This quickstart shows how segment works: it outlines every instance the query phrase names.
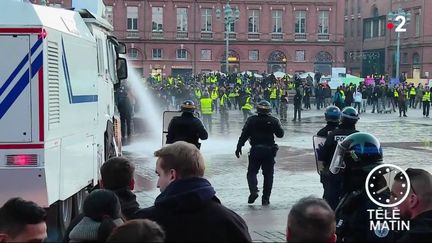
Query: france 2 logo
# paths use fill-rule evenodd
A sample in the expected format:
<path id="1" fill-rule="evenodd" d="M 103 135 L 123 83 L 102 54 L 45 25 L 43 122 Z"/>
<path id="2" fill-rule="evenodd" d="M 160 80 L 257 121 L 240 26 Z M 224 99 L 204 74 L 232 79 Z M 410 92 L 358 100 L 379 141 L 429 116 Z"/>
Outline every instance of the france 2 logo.
<path id="1" fill-rule="evenodd" d="M 406 29 L 402 27 L 404 27 L 406 23 L 406 17 L 401 15 L 398 15 L 394 20 L 394 22 L 398 22 L 399 23 L 395 29 L 395 32 L 406 32 Z M 396 25 L 392 22 L 390 22 L 387 24 L 387 28 L 390 30 L 394 28 L 395 26 Z"/>

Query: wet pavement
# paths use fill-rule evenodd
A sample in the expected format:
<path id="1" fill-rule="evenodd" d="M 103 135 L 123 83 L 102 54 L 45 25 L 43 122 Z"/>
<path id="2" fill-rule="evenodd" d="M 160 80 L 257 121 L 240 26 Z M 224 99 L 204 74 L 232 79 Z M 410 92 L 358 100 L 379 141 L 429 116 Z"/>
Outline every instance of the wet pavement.
<path id="1" fill-rule="evenodd" d="M 221 131 L 219 114 L 213 115 L 213 130 L 208 140 L 202 142 L 202 149 L 206 162 L 206 168 L 205 177 L 211 182 L 223 204 L 243 217 L 249 226 L 249 230 L 254 241 L 284 241 L 287 216 L 290 207 L 301 197 L 312 195 L 322 196 L 322 189 L 316 169 L 312 145 L 312 136 L 325 124 L 322 110 L 313 109 L 302 113 L 302 122 L 294 122 L 290 121 L 282 123 L 286 137 L 276 140 L 280 147 L 276 160 L 273 189 L 270 206 L 262 207 L 260 198 L 252 205 L 247 205 L 247 198 L 249 194 L 246 178 L 248 144 L 243 149 L 243 154 L 238 160 L 234 154 L 235 149 L 243 124 L 241 111 L 230 111 L 229 118 L 229 130 Z M 363 113 L 356 129 L 372 133 L 382 142 L 384 153 L 384 162 L 394 164 L 404 168 L 413 167 L 426 169 L 432 171 L 431 157 L 432 151 L 431 143 L 432 127 L 432 119 L 422 117 L 421 110 L 409 110 L 407 118 L 401 118 L 395 113 L 389 114 Z M 151 206 L 160 190 L 156 188 L 155 159 L 152 153 L 161 146 L 160 138 L 154 139 L 145 139 L 146 135 L 142 135 L 135 138 L 133 143 L 124 147 L 124 155 L 132 159 L 136 164 L 136 191 L 138 200 L 142 207 Z M 259 187 L 262 188 L 262 175 L 258 174 Z M 291 118 L 293 109 L 290 107 L 287 115 Z"/>

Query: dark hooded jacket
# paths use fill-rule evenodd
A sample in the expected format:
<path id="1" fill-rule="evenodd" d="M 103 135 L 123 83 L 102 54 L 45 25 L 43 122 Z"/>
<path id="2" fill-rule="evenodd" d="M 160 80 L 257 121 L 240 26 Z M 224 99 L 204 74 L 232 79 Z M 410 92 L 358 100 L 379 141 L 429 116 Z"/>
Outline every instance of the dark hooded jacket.
<path id="1" fill-rule="evenodd" d="M 180 179 L 170 183 L 164 191 L 156 198 L 154 206 L 144 209 L 139 210 L 136 215 L 137 218 L 143 218 L 155 221 L 166 231 L 166 242 L 251 242 L 251 238 L 249 234 L 247 225 L 241 217 L 231 210 L 223 206 L 220 201 L 215 195 L 216 193 L 212 186 L 206 179 L 197 177 Z"/>

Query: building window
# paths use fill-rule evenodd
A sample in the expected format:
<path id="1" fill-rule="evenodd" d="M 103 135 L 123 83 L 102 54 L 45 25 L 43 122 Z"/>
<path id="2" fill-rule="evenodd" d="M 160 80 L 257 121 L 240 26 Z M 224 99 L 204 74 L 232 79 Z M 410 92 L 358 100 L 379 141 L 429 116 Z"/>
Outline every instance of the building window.
<path id="1" fill-rule="evenodd" d="M 127 30 L 130 31 L 137 31 L 138 29 L 138 8 L 136 7 L 127 7 Z"/>
<path id="2" fill-rule="evenodd" d="M 201 60 L 205 61 L 209 61 L 211 60 L 212 52 L 211 50 L 207 49 L 202 49 L 201 52 Z"/>
<path id="3" fill-rule="evenodd" d="M 420 64 L 420 57 L 418 53 L 414 53 L 413 56 L 413 64 L 416 65 Z"/>
<path id="4" fill-rule="evenodd" d="M 328 29 L 329 25 L 329 11 L 320 11 L 319 14 L 319 33 L 323 34 L 327 34 L 329 33 Z"/>
<path id="5" fill-rule="evenodd" d="M 296 11 L 296 16 L 295 29 L 295 33 L 305 33 L 305 29 L 306 19 L 305 20 L 306 12 L 304 11 Z"/>
<path id="6" fill-rule="evenodd" d="M 416 13 L 415 16 L 415 36 L 420 36 L 420 29 L 421 17 L 420 13 Z"/>
<path id="7" fill-rule="evenodd" d="M 163 49 L 155 48 L 157 49 L 152 49 L 152 58 L 155 59 L 162 59 L 162 53 L 163 55 L 162 50 Z"/>
<path id="8" fill-rule="evenodd" d="M 183 32 L 187 32 L 187 27 L 188 23 L 187 18 L 187 8 L 177 8 L 177 31 Z"/>
<path id="9" fill-rule="evenodd" d="M 128 51 L 128 58 L 131 59 L 138 59 L 138 50 L 135 48 L 129 48 Z"/>
<path id="10" fill-rule="evenodd" d="M 296 61 L 300 62 L 305 61 L 305 51 L 303 50 L 297 50 L 295 54 L 296 54 L 295 57 L 296 57 Z"/>
<path id="11" fill-rule="evenodd" d="M 351 5 L 351 15 L 354 15 L 355 11 L 355 6 L 357 5 L 353 4 L 355 3 L 353 2 L 357 0 L 352 0 Z"/>
<path id="12" fill-rule="evenodd" d="M 249 50 L 249 60 L 254 61 L 258 61 L 259 59 L 259 51 L 257 50 Z"/>
<path id="13" fill-rule="evenodd" d="M 228 26 L 228 31 L 231 32 L 235 32 L 235 28 L 233 27 L 235 27 L 235 23 L 233 22 L 231 22 Z M 227 25 L 224 24 L 224 31 L 227 31 Z"/>
<path id="14" fill-rule="evenodd" d="M 272 29 L 273 33 L 282 33 L 282 11 L 280 10 L 275 10 L 273 11 L 272 12 L 272 21 L 273 27 Z"/>
<path id="15" fill-rule="evenodd" d="M 348 5 L 349 7 L 348 3 L 349 5 L 348 0 L 345 0 L 344 13 L 346 17 L 348 14 Z"/>
<path id="16" fill-rule="evenodd" d="M 155 32 L 162 32 L 163 30 L 163 8 L 161 7 L 152 7 L 152 31 Z"/>
<path id="17" fill-rule="evenodd" d="M 253 33 L 257 33 L 259 30 L 258 25 L 259 27 L 259 10 L 249 10 L 248 30 L 248 32 Z"/>
<path id="18" fill-rule="evenodd" d="M 201 31 L 206 32 L 211 32 L 212 30 L 212 9 L 202 9 L 201 14 Z"/>
<path id="19" fill-rule="evenodd" d="M 385 16 L 383 17 L 377 18 L 373 18 L 364 20 L 364 39 L 367 39 L 380 37 L 385 36 L 386 30 L 386 23 Z"/>
<path id="20" fill-rule="evenodd" d="M 50 6 L 56 8 L 62 8 L 62 5 L 58 3 L 52 3 L 47 6 Z"/>
<path id="21" fill-rule="evenodd" d="M 178 49 L 176 53 L 176 58 L 179 59 L 186 60 L 187 58 L 187 50 L 185 49 Z"/>
<path id="22" fill-rule="evenodd" d="M 112 25 L 113 25 L 113 7 L 111 6 L 106 6 L 105 11 L 105 17 L 108 22 Z"/>

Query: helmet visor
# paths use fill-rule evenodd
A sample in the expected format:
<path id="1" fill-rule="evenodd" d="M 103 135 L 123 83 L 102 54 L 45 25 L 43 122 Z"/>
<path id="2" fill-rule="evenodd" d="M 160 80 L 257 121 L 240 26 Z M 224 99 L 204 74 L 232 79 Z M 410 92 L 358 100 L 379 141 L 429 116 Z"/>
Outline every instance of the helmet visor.
<path id="1" fill-rule="evenodd" d="M 330 172 L 334 174 L 338 174 L 340 170 L 345 168 L 344 156 L 347 151 L 339 142 L 338 144 L 335 151 L 329 168 Z"/>

